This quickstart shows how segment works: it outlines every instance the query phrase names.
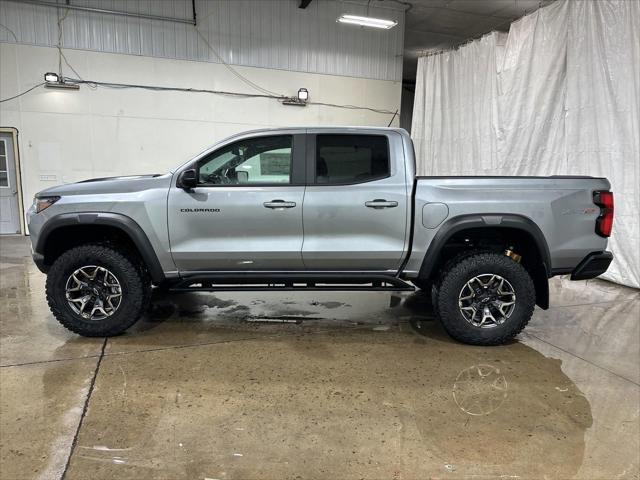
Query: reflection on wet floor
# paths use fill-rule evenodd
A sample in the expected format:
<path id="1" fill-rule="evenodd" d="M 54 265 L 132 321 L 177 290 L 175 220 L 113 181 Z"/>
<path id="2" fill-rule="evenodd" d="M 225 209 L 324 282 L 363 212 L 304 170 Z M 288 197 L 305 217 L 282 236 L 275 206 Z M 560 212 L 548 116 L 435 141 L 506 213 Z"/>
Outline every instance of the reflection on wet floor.
<path id="1" fill-rule="evenodd" d="M 43 294 L 44 278 L 30 262 L 22 239 L 1 242 L 0 275 L 1 445 L 1 478 L 57 478 L 66 470 L 66 478 L 397 478 L 638 478 L 640 461 L 640 354 L 638 321 L 640 306 L 639 292 L 603 282 L 573 282 L 554 278 L 552 310 L 538 311 L 525 333 L 509 345 L 490 348 L 461 345 L 450 340 L 433 317 L 429 297 L 422 293 L 347 292 L 183 294 L 174 295 L 156 291 L 150 313 L 125 335 L 107 340 L 79 338 L 57 325 L 47 309 Z"/>

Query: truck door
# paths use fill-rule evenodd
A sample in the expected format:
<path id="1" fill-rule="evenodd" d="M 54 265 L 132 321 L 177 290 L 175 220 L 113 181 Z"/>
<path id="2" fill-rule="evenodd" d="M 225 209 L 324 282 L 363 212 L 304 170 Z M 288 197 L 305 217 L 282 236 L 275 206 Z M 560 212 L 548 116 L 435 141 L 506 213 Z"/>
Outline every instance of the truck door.
<path id="1" fill-rule="evenodd" d="M 181 170 L 196 169 L 197 186 L 190 190 L 177 188 L 175 176 L 168 200 L 168 227 L 173 259 L 179 271 L 294 270 L 303 268 L 301 252 L 303 238 L 302 221 L 302 207 L 304 192 L 305 159 L 304 134 L 296 134 L 269 133 L 245 138 L 226 144 Z"/>
<path id="2" fill-rule="evenodd" d="M 305 193 L 303 214 L 304 238 L 302 253 L 305 268 L 309 270 L 355 271 L 368 270 L 382 271 L 397 270 L 401 263 L 409 230 L 408 217 L 410 186 L 405 176 L 404 154 L 401 137 L 397 132 L 375 130 L 344 133 L 346 129 L 326 130 L 310 131 L 307 140 L 307 188 Z"/>

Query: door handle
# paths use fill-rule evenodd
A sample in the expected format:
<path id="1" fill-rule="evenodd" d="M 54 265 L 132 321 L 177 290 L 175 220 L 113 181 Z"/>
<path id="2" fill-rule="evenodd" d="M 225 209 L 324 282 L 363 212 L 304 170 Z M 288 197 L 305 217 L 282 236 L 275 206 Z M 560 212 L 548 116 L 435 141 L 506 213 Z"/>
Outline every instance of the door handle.
<path id="1" fill-rule="evenodd" d="M 397 207 L 399 202 L 395 201 L 387 201 L 384 199 L 373 199 L 375 200 L 365 202 L 365 206 L 367 207 L 376 209 L 389 208 Z"/>
<path id="2" fill-rule="evenodd" d="M 276 199 L 278 200 L 273 200 L 269 202 L 264 202 L 263 205 L 264 207 L 273 209 L 294 208 L 297 204 L 294 202 L 285 201 L 280 199 Z"/>

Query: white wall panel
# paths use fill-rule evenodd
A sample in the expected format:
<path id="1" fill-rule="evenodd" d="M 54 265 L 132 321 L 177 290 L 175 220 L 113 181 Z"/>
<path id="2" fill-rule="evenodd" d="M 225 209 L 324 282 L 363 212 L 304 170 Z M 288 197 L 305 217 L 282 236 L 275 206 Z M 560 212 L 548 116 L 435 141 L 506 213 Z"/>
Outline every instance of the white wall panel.
<path id="1" fill-rule="evenodd" d="M 300 125 L 358 125 L 387 126 L 392 116 L 365 110 L 354 110 L 315 105 L 300 107 L 286 106 L 272 99 L 256 98 L 238 98 L 209 94 L 128 89 L 92 88 L 83 84 L 77 92 L 38 88 L 23 96 L 0 104 L 0 126 L 18 128 L 24 204 L 30 205 L 34 193 L 52 185 L 95 177 L 167 171 L 213 143 L 234 133 L 264 127 Z M 68 49 L 65 56 L 82 77 L 122 83 L 152 84 L 232 91 L 246 90 L 235 75 L 221 64 Z M 236 66 L 236 70 L 265 88 L 293 95 L 301 85 L 308 88 L 315 102 L 362 105 L 392 111 L 400 107 L 400 82 L 273 69 Z M 6 43 L 0 43 L 0 98 L 8 98 L 41 82 L 44 72 L 57 69 L 58 53 L 56 48 Z M 399 125 L 397 115 L 392 126 Z"/>
<path id="2" fill-rule="evenodd" d="M 197 0 L 196 5 L 198 29 L 211 45 L 228 64 L 397 81 L 401 80 L 404 16 L 402 9 L 385 6 L 329 0 L 314 0 L 307 9 L 298 9 L 298 0 Z M 63 25 L 62 48 L 78 49 L 219 63 L 219 59 L 198 35 L 194 27 L 188 24 L 69 10 Z M 0 42 L 14 42 L 44 46 L 56 46 L 58 41 L 58 15 L 63 16 L 65 9 L 3 1 L 0 6 Z M 191 0 L 71 0 L 73 5 L 190 19 L 192 15 Z M 390 30 L 369 29 L 336 23 L 337 17 L 343 13 L 366 14 L 368 7 L 369 15 L 397 20 L 399 25 Z"/>

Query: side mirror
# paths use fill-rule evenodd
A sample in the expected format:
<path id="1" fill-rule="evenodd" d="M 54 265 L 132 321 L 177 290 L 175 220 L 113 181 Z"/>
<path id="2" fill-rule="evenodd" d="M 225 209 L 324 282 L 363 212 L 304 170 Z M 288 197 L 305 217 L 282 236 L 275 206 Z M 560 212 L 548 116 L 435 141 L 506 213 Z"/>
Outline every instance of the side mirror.
<path id="1" fill-rule="evenodd" d="M 180 173 L 177 179 L 176 185 L 180 188 L 188 190 L 196 187 L 198 182 L 196 169 L 189 169 Z"/>

